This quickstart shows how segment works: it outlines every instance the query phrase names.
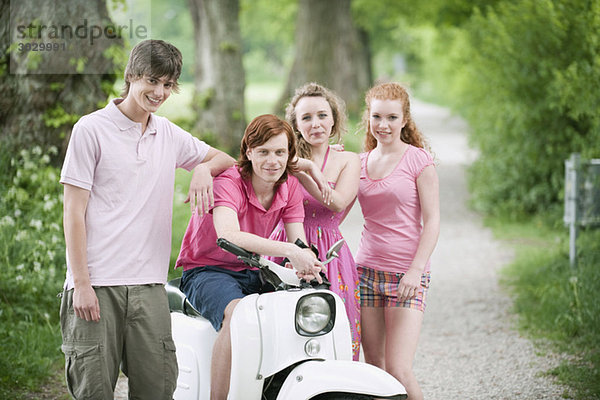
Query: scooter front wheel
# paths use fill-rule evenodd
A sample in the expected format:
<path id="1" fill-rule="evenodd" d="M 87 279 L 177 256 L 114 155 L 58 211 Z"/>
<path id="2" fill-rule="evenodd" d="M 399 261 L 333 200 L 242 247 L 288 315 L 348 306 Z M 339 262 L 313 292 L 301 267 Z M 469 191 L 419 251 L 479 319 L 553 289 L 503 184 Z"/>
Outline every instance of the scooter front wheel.
<path id="1" fill-rule="evenodd" d="M 373 396 L 360 394 L 350 393 L 333 392 L 331 393 L 326 393 L 320 394 L 311 398 L 311 400 L 373 400 L 374 398 Z M 377 399 L 385 399 L 396 400 L 407 399 L 406 395 L 398 395 L 400 396 L 384 397 L 377 397 Z"/>
<path id="2" fill-rule="evenodd" d="M 359 394 L 344 393 L 340 393 L 334 392 L 336 393 L 324 393 L 311 398 L 311 400 L 372 400 L 373 397 Z"/>

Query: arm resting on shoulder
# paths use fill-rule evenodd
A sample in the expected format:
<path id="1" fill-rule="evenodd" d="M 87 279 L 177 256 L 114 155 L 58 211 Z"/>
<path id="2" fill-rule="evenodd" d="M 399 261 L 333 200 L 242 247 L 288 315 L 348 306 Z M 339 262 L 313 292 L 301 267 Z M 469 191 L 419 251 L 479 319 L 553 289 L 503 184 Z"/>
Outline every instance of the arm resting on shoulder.
<path id="1" fill-rule="evenodd" d="M 202 166 L 208 169 L 212 177 L 214 177 L 229 168 L 235 164 L 235 159 L 230 156 L 226 153 L 220 150 L 211 147 L 207 153 L 204 159 L 196 168 Z"/>
<path id="2" fill-rule="evenodd" d="M 213 177 L 219 174 L 235 164 L 235 160 L 227 154 L 211 147 L 208 152 L 202 163 L 194 168 L 192 177 L 189 188 L 188 195 L 184 203 L 190 202 L 190 206 L 192 214 L 196 209 L 201 216 L 208 211 L 214 206 L 213 185 Z"/>

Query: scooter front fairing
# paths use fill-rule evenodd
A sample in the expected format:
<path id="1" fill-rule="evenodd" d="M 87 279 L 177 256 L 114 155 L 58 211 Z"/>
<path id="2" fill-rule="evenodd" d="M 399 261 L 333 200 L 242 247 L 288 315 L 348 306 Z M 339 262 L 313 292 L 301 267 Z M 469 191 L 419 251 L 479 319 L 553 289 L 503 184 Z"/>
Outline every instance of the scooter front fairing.
<path id="1" fill-rule="evenodd" d="M 265 379 L 288 367 L 309 359 L 331 359 L 352 360 L 350 330 L 343 303 L 335 293 L 326 290 L 304 289 L 297 289 L 247 296 L 235 308 L 231 322 L 232 358 L 230 398 L 253 398 L 249 392 L 261 393 Z M 326 296 L 331 299 L 333 320 L 331 328 L 327 333 L 304 336 L 297 331 L 296 312 L 299 301 L 306 296 Z"/>
<path id="2" fill-rule="evenodd" d="M 334 392 L 360 394 L 400 399 L 406 393 L 402 385 L 393 377 L 384 371 L 368 364 L 352 361 L 350 328 L 342 301 L 337 294 L 327 290 L 309 289 L 297 289 L 264 294 L 246 296 L 236 307 L 231 321 L 232 363 L 229 399 L 245 399 L 260 398 L 265 387 L 272 384 L 282 386 L 276 399 L 309 399 L 318 394 Z M 315 297 L 326 299 L 330 308 L 330 322 L 317 332 L 306 332 L 299 326 L 298 317 L 303 301 Z M 275 375 L 287 370 L 287 375 Z M 283 381 L 274 383 L 273 378 Z"/>

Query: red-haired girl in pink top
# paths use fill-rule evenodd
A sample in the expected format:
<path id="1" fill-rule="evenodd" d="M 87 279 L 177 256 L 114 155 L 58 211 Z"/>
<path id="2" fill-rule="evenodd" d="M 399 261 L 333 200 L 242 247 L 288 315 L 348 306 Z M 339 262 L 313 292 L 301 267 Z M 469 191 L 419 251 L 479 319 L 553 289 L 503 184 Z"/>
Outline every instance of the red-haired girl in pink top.
<path id="1" fill-rule="evenodd" d="M 406 388 L 409 400 L 420 400 L 424 396 L 411 369 L 420 333 L 430 276 L 429 259 L 437 243 L 440 219 L 438 178 L 432 156 L 424 149 L 427 144 L 411 118 L 409 96 L 405 89 L 397 83 L 387 83 L 376 86 L 367 92 L 363 122 L 366 128 L 365 153 L 361 154 L 361 172 L 358 196 L 365 222 L 356 258 L 360 279 L 362 341 L 366 362 L 384 369 L 398 379 Z"/>

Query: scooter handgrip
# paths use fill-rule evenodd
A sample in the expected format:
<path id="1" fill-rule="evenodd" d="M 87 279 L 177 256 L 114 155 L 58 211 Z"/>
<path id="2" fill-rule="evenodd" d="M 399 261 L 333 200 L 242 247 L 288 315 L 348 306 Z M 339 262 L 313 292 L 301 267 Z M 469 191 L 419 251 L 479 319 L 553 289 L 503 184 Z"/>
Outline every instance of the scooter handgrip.
<path id="1" fill-rule="evenodd" d="M 222 248 L 222 249 L 231 253 L 239 257 L 242 257 L 251 258 L 253 254 L 244 249 L 234 244 L 223 238 L 218 238 L 217 241 L 217 245 Z"/>
<path id="2" fill-rule="evenodd" d="M 298 238 L 297 240 L 293 243 L 297 246 L 301 248 L 308 248 L 308 247 L 302 240 Z"/>
<path id="3" fill-rule="evenodd" d="M 309 248 L 301 239 L 295 239 L 297 240 L 293 243 L 297 246 L 304 249 L 305 248 Z M 315 254 L 318 259 L 319 257 L 319 253 L 317 248 L 316 248 L 312 243 L 310 247 L 311 251 Z"/>

